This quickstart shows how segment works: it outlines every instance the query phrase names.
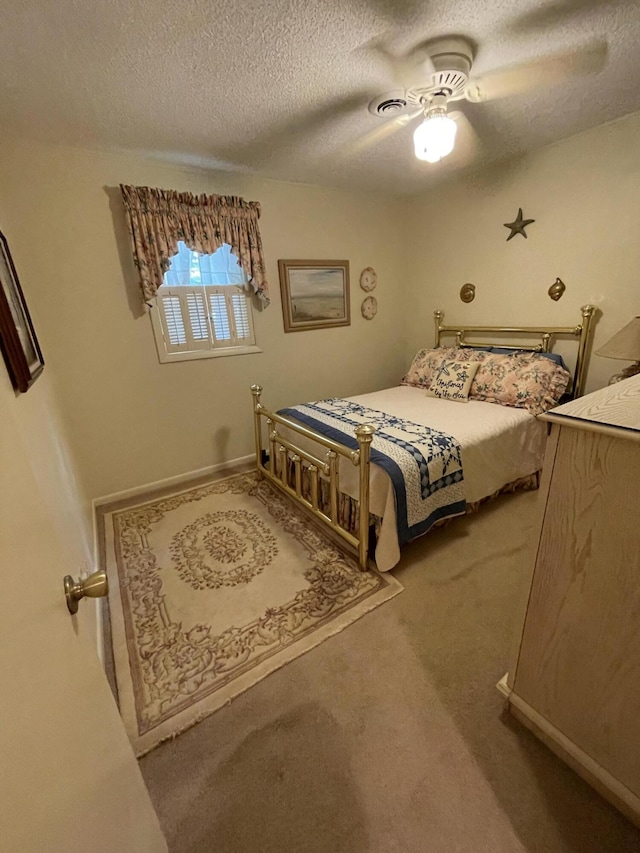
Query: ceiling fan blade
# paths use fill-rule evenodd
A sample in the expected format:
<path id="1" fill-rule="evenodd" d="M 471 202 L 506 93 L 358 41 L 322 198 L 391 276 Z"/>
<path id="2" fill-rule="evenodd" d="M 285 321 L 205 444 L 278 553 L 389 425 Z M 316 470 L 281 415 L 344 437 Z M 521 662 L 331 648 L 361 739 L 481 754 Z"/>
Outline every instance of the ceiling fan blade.
<path id="1" fill-rule="evenodd" d="M 379 58 L 385 65 L 392 81 L 399 87 L 405 90 L 424 84 L 425 80 L 433 73 L 434 67 L 429 54 L 428 48 L 423 44 L 417 46 L 406 54 L 400 55 L 395 54 L 388 48 L 388 40 L 383 36 L 374 39 L 363 45 L 364 49 L 371 52 Z"/>
<path id="2" fill-rule="evenodd" d="M 343 153 L 343 157 L 352 157 L 363 153 L 370 148 L 388 138 L 407 125 L 417 117 L 422 114 L 423 110 L 419 109 L 414 111 L 397 116 L 358 138 L 344 148 Z"/>
<path id="3" fill-rule="evenodd" d="M 480 102 L 515 95 L 536 88 L 554 85 L 564 81 L 567 77 L 579 74 L 595 73 L 602 70 L 606 65 L 608 46 L 606 42 L 596 42 L 581 48 L 494 72 L 475 78 L 468 83 L 465 94 L 469 101 Z"/>
<path id="4" fill-rule="evenodd" d="M 616 4 L 617 0 L 569 0 L 553 0 L 542 5 L 538 5 L 520 15 L 509 23 L 505 28 L 506 32 L 521 35 L 561 26 L 568 22 L 576 24 L 578 16 L 587 14 L 594 11 L 602 12 L 603 7 Z"/>
<path id="5" fill-rule="evenodd" d="M 397 28 L 409 20 L 412 20 L 418 14 L 424 11 L 424 0 L 367 0 L 367 4 L 375 12 L 376 16 L 385 19 L 391 23 Z"/>
<path id="6" fill-rule="evenodd" d="M 457 168 L 463 167 L 468 165 L 480 158 L 482 151 L 482 144 L 480 138 L 466 115 L 462 111 L 458 110 L 447 114 L 454 119 L 458 128 L 456 135 L 455 145 L 454 150 L 447 160 L 451 159 L 451 164 Z"/>
<path id="7" fill-rule="evenodd" d="M 292 116 L 280 124 L 275 124 L 263 133 L 247 139 L 244 144 L 236 145 L 227 151 L 221 151 L 221 156 L 236 164 L 262 168 L 287 162 L 291 155 L 292 150 L 314 143 L 320 134 L 331 135 L 335 128 L 339 128 L 342 121 L 361 112 L 371 96 L 370 92 L 358 92 L 334 101 L 318 106 L 304 114 Z"/>
<path id="8" fill-rule="evenodd" d="M 422 85 L 435 71 L 435 67 L 429 49 L 429 42 L 419 44 L 405 56 L 403 60 L 405 64 L 407 74 L 411 75 L 412 79 L 412 85 Z"/>

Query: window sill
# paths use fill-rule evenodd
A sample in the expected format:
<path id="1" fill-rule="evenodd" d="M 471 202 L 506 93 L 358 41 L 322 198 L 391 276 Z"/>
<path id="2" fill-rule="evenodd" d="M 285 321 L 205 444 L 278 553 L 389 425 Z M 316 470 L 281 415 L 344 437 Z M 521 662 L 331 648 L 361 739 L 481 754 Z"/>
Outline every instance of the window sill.
<path id="1" fill-rule="evenodd" d="M 261 353 L 262 349 L 257 346 L 246 346 L 240 347 L 219 348 L 214 350 L 198 350 L 185 352 L 167 353 L 158 353 L 159 361 L 163 363 L 225 357 L 234 356 L 257 353 Z"/>

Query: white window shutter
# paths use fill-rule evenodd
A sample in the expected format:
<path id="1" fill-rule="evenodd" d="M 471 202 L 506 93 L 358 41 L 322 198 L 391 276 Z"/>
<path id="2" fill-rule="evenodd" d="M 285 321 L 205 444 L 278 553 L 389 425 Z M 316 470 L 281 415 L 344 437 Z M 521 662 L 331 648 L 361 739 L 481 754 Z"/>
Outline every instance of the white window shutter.
<path id="1" fill-rule="evenodd" d="M 209 294 L 209 301 L 214 340 L 214 347 L 227 347 L 254 345 L 255 341 L 250 307 L 246 293 L 242 287 L 231 285 L 206 287 Z"/>
<path id="2" fill-rule="evenodd" d="M 167 352 L 177 352 L 184 349 L 187 340 L 179 297 L 168 294 L 158 295 L 157 305 L 160 316 L 165 345 Z"/>
<path id="3" fill-rule="evenodd" d="M 254 345 L 254 336 L 252 318 L 249 308 L 248 298 L 244 291 L 230 293 L 230 300 L 232 308 L 232 314 L 235 327 L 235 334 L 236 340 L 239 345 Z"/>
<path id="4" fill-rule="evenodd" d="M 168 288 L 164 286 L 158 293 L 158 308 L 162 325 L 166 353 L 186 352 L 211 348 L 211 339 L 207 314 L 204 290 L 202 287 L 193 287 L 180 286 Z"/>
<path id="5" fill-rule="evenodd" d="M 209 294 L 209 301 L 211 312 L 211 320 L 213 329 L 214 343 L 223 346 L 231 346 L 233 343 L 231 326 L 224 293 L 220 292 L 220 288 L 206 288 L 211 291 Z"/>
<path id="6" fill-rule="evenodd" d="M 206 349 L 210 348 L 211 336 L 204 290 L 203 288 L 190 289 L 185 294 L 185 298 L 188 320 L 188 330 L 191 340 L 189 341 L 191 349 Z"/>

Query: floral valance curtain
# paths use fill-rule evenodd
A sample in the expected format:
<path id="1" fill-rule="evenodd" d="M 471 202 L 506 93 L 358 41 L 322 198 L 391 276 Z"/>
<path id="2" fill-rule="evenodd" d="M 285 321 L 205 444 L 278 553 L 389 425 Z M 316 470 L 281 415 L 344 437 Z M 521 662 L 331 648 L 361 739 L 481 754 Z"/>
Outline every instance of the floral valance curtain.
<path id="1" fill-rule="evenodd" d="M 163 281 L 164 274 L 170 265 L 170 258 L 178 252 L 178 242 L 182 241 L 192 250 L 211 255 L 224 244 L 229 244 L 264 307 L 269 304 L 268 287 L 265 277 L 265 266 L 258 224 L 260 205 L 235 196 L 196 195 L 152 188 L 121 185 L 121 189 L 133 251 L 134 261 L 139 272 L 141 289 L 145 303 L 154 298 Z"/>

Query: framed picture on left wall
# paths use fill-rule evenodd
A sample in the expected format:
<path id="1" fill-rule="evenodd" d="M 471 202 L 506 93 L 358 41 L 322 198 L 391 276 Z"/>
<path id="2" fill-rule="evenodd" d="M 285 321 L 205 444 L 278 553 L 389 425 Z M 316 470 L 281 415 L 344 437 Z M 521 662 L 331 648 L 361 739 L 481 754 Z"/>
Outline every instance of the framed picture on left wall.
<path id="1" fill-rule="evenodd" d="M 26 392 L 43 370 L 44 362 L 42 355 L 6 239 L 0 231 L 0 346 L 12 384 L 17 392 Z"/>

